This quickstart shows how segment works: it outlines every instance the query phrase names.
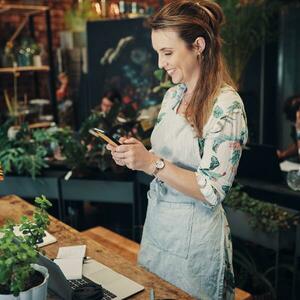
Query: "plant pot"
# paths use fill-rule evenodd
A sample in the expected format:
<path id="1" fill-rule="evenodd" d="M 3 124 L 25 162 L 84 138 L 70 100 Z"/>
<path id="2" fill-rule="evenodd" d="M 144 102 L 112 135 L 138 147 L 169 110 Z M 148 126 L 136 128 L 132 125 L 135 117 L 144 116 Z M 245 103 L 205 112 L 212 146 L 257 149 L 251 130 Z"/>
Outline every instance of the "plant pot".
<path id="1" fill-rule="evenodd" d="M 293 249 L 294 237 L 294 233 L 292 229 L 286 230 L 280 230 L 277 232 L 265 232 L 259 229 L 254 229 L 250 226 L 249 221 L 250 216 L 246 213 L 240 210 L 235 210 L 228 206 L 224 206 L 226 214 L 232 235 L 245 240 L 252 242 L 256 244 L 275 251 L 281 249 Z"/>
<path id="2" fill-rule="evenodd" d="M 28 290 L 22 292 L 16 297 L 11 294 L 7 295 L 0 294 L 0 300 L 46 300 L 47 298 L 47 290 L 48 286 L 49 274 L 47 268 L 44 267 L 33 263 L 32 268 L 39 272 L 43 274 L 44 278 L 43 282 L 37 286 L 33 287 Z"/>

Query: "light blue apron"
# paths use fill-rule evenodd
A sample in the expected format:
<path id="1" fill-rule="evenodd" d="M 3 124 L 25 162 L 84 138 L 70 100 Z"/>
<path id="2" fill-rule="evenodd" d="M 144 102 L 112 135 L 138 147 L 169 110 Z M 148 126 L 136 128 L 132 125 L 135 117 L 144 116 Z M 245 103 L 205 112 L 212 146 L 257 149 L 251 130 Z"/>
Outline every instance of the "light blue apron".
<path id="1" fill-rule="evenodd" d="M 217 205 L 213 210 L 200 201 L 185 195 L 155 178 L 151 183 L 148 193 L 148 207 L 139 256 L 139 264 L 198 299 L 211 300 L 223 298 L 224 290 L 223 290 L 226 253 L 225 252 L 225 243 L 230 243 L 227 232 L 228 226 L 222 205 Z M 198 142 L 193 129 L 183 116 L 177 114 L 175 107 L 179 102 L 167 105 L 164 116 L 154 129 L 151 137 L 152 149 L 159 156 L 183 168 L 196 171 L 201 159 Z"/>

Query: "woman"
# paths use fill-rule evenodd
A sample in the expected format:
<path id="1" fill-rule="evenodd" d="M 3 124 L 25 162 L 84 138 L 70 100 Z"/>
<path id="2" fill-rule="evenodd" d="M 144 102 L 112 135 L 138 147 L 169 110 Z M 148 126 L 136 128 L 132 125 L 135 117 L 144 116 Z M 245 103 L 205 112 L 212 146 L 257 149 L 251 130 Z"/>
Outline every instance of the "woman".
<path id="1" fill-rule="evenodd" d="M 163 100 L 157 122 L 151 137 L 152 151 L 147 151 L 139 141 L 133 138 L 121 138 L 122 145 L 115 148 L 108 146 L 116 163 L 135 170 L 140 170 L 155 176 L 148 193 L 148 207 L 139 256 L 139 264 L 195 297 L 201 299 L 234 299 L 234 279 L 232 267 L 232 253 L 229 228 L 221 203 L 231 186 L 235 176 L 243 145 L 247 139 L 246 117 L 241 99 L 232 87 L 232 82 L 226 70 L 221 54 L 220 27 L 223 21 L 223 13 L 216 3 L 206 0 L 199 1 L 171 1 L 150 19 L 150 26 L 152 30 L 152 45 L 158 56 L 159 67 L 166 70 L 175 86 L 168 90 Z"/>

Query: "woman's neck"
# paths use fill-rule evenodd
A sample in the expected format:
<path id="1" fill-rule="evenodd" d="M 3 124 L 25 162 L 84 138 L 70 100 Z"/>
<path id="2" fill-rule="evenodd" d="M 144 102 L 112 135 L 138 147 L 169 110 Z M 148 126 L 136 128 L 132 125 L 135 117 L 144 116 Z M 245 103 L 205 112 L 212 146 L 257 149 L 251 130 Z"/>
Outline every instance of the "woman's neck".
<path id="1" fill-rule="evenodd" d="M 185 81 L 186 88 L 187 86 L 186 94 L 192 94 L 195 90 L 197 83 L 200 77 L 200 70 L 198 70 L 192 73 L 194 74 L 191 75 L 191 79 L 186 82 Z"/>

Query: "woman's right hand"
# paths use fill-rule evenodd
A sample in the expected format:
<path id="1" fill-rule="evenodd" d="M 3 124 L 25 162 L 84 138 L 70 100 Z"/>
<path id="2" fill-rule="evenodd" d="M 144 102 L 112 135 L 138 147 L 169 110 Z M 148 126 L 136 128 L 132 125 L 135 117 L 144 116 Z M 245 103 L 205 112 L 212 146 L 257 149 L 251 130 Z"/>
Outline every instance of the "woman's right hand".
<path id="1" fill-rule="evenodd" d="M 124 166 L 126 165 L 124 161 L 122 159 L 118 159 L 114 158 L 114 155 L 113 154 L 116 150 L 115 151 L 116 147 L 117 146 L 115 146 L 108 144 L 107 143 L 106 148 L 107 150 L 111 151 L 112 157 L 116 164 L 120 166 Z M 123 137 L 122 136 L 119 140 L 119 141 L 122 145 L 127 138 Z"/>

